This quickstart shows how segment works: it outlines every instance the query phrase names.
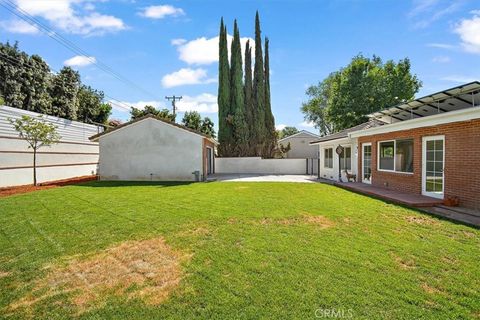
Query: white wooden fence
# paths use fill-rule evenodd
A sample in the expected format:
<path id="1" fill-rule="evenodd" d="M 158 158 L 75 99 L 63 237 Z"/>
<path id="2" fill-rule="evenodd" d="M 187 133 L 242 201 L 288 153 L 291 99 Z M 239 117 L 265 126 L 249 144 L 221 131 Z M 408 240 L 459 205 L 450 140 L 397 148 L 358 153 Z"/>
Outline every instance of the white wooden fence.
<path id="1" fill-rule="evenodd" d="M 263 159 L 260 157 L 240 157 L 238 158 L 215 158 L 215 173 L 222 174 L 232 173 L 235 174 L 272 174 L 299 175 L 312 174 L 313 167 L 318 168 L 316 165 L 316 161 L 313 162 L 306 159 Z"/>
<path id="2" fill-rule="evenodd" d="M 99 150 L 98 143 L 93 143 L 88 140 L 89 137 L 103 130 L 101 127 L 51 116 L 44 115 L 43 120 L 54 124 L 61 138 L 59 143 L 48 147 L 43 147 L 38 150 L 37 159 L 37 182 L 44 182 L 96 174 L 99 156 Z M 0 187 L 33 184 L 33 151 L 29 148 L 25 140 L 21 139 L 8 119 L 17 119 L 24 115 L 37 117 L 42 114 L 5 106 L 0 106 Z"/>

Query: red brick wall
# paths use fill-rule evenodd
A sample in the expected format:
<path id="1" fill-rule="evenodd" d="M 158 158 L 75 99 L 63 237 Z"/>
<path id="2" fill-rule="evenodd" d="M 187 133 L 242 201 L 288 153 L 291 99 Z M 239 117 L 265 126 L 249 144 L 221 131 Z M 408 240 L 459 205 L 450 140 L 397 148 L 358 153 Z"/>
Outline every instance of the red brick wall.
<path id="1" fill-rule="evenodd" d="M 426 136 L 445 135 L 445 149 L 444 198 L 455 196 L 459 198 L 461 206 L 480 210 L 480 119 L 468 121 L 394 132 L 358 138 L 358 159 L 359 177 L 362 177 L 362 143 L 372 143 L 372 184 L 404 192 L 421 194 L 422 188 L 422 138 Z M 391 140 L 403 138 L 414 138 L 414 170 L 413 174 L 377 171 L 377 141 Z"/>

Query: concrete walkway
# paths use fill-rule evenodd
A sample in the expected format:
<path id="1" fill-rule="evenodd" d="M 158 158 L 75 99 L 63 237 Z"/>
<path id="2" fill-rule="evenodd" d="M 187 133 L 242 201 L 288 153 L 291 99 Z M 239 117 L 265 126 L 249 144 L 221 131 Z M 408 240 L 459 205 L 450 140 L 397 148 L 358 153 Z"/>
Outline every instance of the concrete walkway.
<path id="1" fill-rule="evenodd" d="M 210 181 L 236 182 L 285 182 L 308 183 L 312 183 L 317 182 L 317 176 L 305 175 L 282 175 L 260 174 L 216 174 L 208 176 L 207 180 Z"/>

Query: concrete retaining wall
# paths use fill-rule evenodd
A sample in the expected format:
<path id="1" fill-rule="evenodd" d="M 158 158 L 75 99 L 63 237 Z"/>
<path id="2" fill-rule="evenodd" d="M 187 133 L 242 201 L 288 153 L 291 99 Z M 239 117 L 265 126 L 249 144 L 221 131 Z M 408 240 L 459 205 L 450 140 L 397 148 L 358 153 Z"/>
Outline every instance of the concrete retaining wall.
<path id="1" fill-rule="evenodd" d="M 286 174 L 301 175 L 307 173 L 307 159 L 263 159 L 259 157 L 242 157 L 240 158 L 215 158 L 215 173 L 221 174 L 224 173 L 251 174 Z"/>

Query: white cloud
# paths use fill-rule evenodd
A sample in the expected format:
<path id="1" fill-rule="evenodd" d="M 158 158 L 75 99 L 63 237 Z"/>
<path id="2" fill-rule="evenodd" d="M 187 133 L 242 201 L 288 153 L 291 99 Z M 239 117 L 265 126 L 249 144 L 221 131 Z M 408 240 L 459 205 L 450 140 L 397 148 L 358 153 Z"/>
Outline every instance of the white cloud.
<path id="1" fill-rule="evenodd" d="M 275 126 L 276 130 L 282 130 L 286 127 L 288 126 L 285 124 L 278 124 Z"/>
<path id="2" fill-rule="evenodd" d="M 456 47 L 454 45 L 442 43 L 428 43 L 426 46 L 428 47 L 444 49 L 455 49 Z"/>
<path id="3" fill-rule="evenodd" d="M 15 20 L 5 21 L 1 21 L 0 23 L 0 27 L 8 32 L 12 33 L 27 34 L 37 34 L 39 33 L 39 29 L 33 25 L 26 22 L 22 20 L 14 19 Z"/>
<path id="4" fill-rule="evenodd" d="M 207 71 L 201 68 L 195 69 L 187 68 L 183 68 L 175 72 L 165 75 L 162 79 L 162 87 L 169 88 L 183 85 L 204 84 L 216 82 L 216 79 L 210 78 L 207 77 Z"/>
<path id="5" fill-rule="evenodd" d="M 180 38 L 178 39 L 173 39 L 172 38 L 171 43 L 173 46 L 177 46 L 185 44 L 188 41 L 185 39 Z"/>
<path id="6" fill-rule="evenodd" d="M 177 109 L 178 112 L 195 111 L 202 113 L 214 113 L 218 112 L 217 96 L 207 93 L 203 93 L 196 96 L 192 96 L 184 95 L 181 100 L 176 103 Z M 143 109 L 147 105 L 152 106 L 157 109 L 162 109 L 166 108 L 171 109 L 171 105 L 166 103 L 165 101 L 154 101 L 144 101 L 130 102 L 124 101 L 120 102 L 116 101 L 109 101 L 114 109 L 120 112 L 125 113 L 130 113 L 126 106 L 136 107 L 134 108 Z"/>
<path id="7" fill-rule="evenodd" d="M 438 63 L 447 63 L 451 61 L 450 57 L 448 56 L 435 56 L 432 60 L 433 62 Z"/>
<path id="8" fill-rule="evenodd" d="M 298 126 L 306 128 L 313 128 L 315 127 L 315 123 L 314 122 L 304 121 L 303 122 L 298 124 Z"/>
<path id="9" fill-rule="evenodd" d="M 44 18 L 55 27 L 65 32 L 83 35 L 100 35 L 109 32 L 114 32 L 126 29 L 127 27 L 121 19 L 110 15 L 106 15 L 96 12 L 90 0 L 17 0 L 16 3 L 20 12 L 24 11 L 33 16 Z"/>
<path id="10" fill-rule="evenodd" d="M 87 66 L 96 62 L 96 58 L 92 56 L 88 57 L 89 56 L 83 56 L 77 55 L 79 56 L 75 56 L 63 62 L 65 66 L 76 67 L 80 67 Z"/>
<path id="11" fill-rule="evenodd" d="M 196 96 L 188 96 L 184 95 L 182 99 L 176 104 L 179 112 L 192 111 L 197 111 L 201 113 L 217 113 L 218 111 L 217 96 L 207 93 L 203 93 Z"/>
<path id="12" fill-rule="evenodd" d="M 179 16 L 185 15 L 185 13 L 183 9 L 174 7 L 175 6 L 167 5 L 159 5 L 155 6 L 151 6 L 144 8 L 142 12 L 138 13 L 142 16 L 147 18 L 156 19 L 162 19 L 168 16 L 176 17 Z"/>
<path id="13" fill-rule="evenodd" d="M 463 2 L 461 1 L 455 1 L 447 4 L 446 6 L 445 2 L 437 0 L 415 0 L 413 2 L 414 6 L 411 11 L 407 14 L 408 18 L 412 20 L 414 24 L 414 28 L 425 28 L 444 17 L 455 12 L 462 6 Z"/>
<path id="14" fill-rule="evenodd" d="M 473 17 L 470 19 L 464 19 L 459 22 L 455 27 L 454 32 L 458 34 L 462 41 L 462 47 L 468 52 L 476 53 L 480 53 L 480 11 L 472 11 Z"/>
<path id="15" fill-rule="evenodd" d="M 447 76 L 440 78 L 440 80 L 452 82 L 457 83 L 466 83 L 470 82 L 477 81 L 480 77 L 478 78 L 468 76 L 460 75 L 449 75 L 451 76 Z"/>
<path id="16" fill-rule="evenodd" d="M 211 38 L 202 37 L 180 44 L 171 43 L 177 46 L 180 60 L 181 60 L 189 64 L 206 65 L 219 61 L 218 44 L 219 46 L 219 36 Z M 255 52 L 254 51 L 255 41 L 251 38 L 243 37 L 240 39 L 241 43 L 243 60 L 244 62 L 244 53 L 247 40 L 250 40 L 250 45 L 252 48 L 252 56 L 254 57 Z M 227 35 L 228 48 L 230 48 L 234 36 Z"/>

